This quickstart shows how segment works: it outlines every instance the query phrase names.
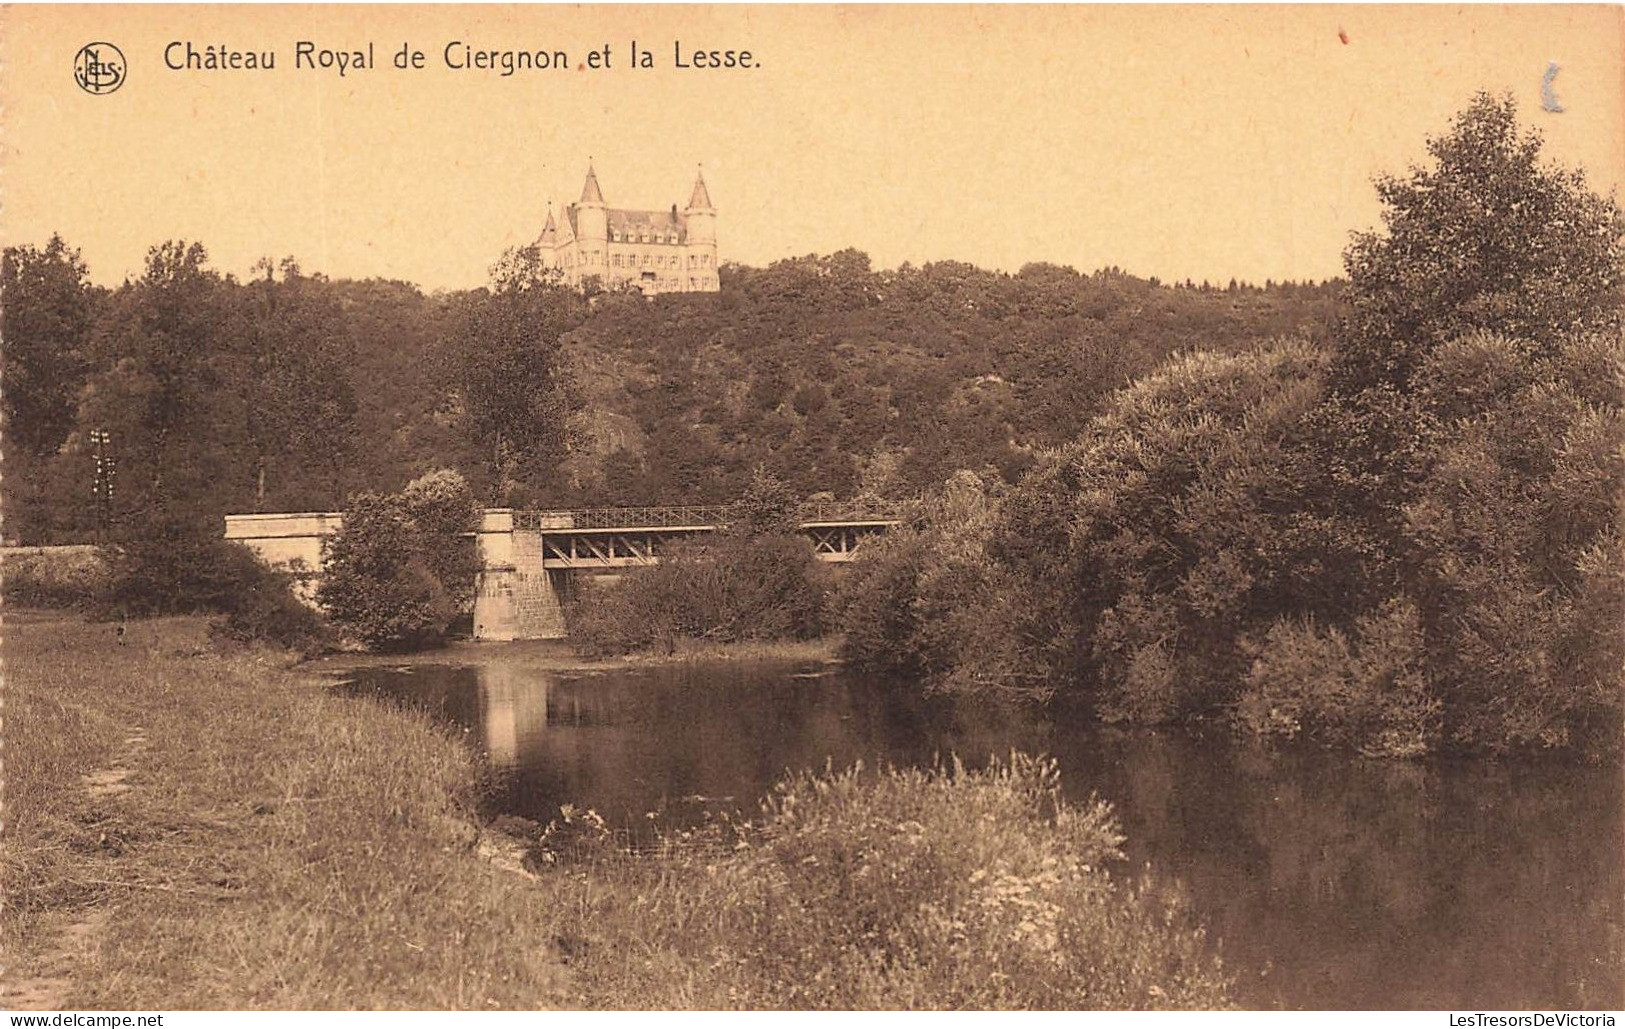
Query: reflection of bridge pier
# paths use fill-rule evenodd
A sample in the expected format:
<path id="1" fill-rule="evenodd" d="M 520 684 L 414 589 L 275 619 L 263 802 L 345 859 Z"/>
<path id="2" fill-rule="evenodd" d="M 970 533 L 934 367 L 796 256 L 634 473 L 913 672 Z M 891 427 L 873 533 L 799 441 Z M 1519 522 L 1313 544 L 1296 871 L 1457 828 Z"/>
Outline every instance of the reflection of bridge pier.
<path id="1" fill-rule="evenodd" d="M 674 541 L 710 533 L 727 524 L 733 512 L 724 505 L 551 511 L 486 509 L 474 535 L 482 563 L 474 607 L 474 634 L 477 639 L 496 640 L 561 638 L 566 635 L 564 612 L 576 575 L 614 574 L 625 568 L 657 563 L 662 548 Z M 320 568 L 322 537 L 336 530 L 343 521 L 339 514 L 227 515 L 225 538 L 243 542 L 275 564 L 300 558 L 309 569 Z M 818 560 L 842 564 L 857 559 L 862 542 L 898 523 L 896 505 L 876 504 L 861 506 L 832 502 L 803 504 L 797 529 L 811 541 Z"/>
<path id="2" fill-rule="evenodd" d="M 551 677 L 532 669 L 523 669 L 499 662 L 480 665 L 478 676 L 482 734 L 492 765 L 499 768 L 516 767 L 527 743 L 546 729 L 548 722 L 548 705 L 552 682 Z"/>

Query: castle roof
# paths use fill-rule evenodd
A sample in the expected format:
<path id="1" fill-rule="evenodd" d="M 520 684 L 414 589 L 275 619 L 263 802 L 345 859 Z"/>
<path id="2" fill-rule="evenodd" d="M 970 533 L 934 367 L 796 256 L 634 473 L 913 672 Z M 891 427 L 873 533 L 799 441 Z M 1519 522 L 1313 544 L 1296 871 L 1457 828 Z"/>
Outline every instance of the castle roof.
<path id="1" fill-rule="evenodd" d="M 697 172 L 697 174 L 688 208 L 692 210 L 711 210 L 712 206 L 706 185 L 703 179 L 703 174 Z"/>
<path id="2" fill-rule="evenodd" d="M 686 242 L 687 217 L 674 209 L 663 211 L 606 209 L 606 226 L 612 238 L 631 236 L 667 234 L 676 233 L 678 242 Z M 580 237 L 578 216 L 580 205 L 573 204 L 564 210 L 572 237 Z"/>
<path id="3" fill-rule="evenodd" d="M 599 204 L 605 203 L 603 196 L 597 181 L 593 167 L 590 162 L 580 201 L 581 205 L 590 203 Z"/>
<path id="4" fill-rule="evenodd" d="M 712 212 L 710 197 L 702 176 L 697 175 L 688 208 L 680 211 L 675 204 L 668 210 L 640 210 L 604 208 L 606 229 L 611 240 L 622 242 L 652 241 L 656 239 L 678 244 L 687 242 L 688 211 Z M 580 211 L 586 207 L 600 207 L 606 203 L 590 162 L 581 200 L 563 207 L 562 221 L 556 223 L 550 205 L 546 224 L 541 237 L 541 243 L 556 244 L 581 238 Z"/>
<path id="5" fill-rule="evenodd" d="M 647 233 L 677 233 L 680 237 L 686 234 L 686 217 L 674 209 L 666 211 L 608 210 L 608 227 L 612 233 L 636 235 Z"/>

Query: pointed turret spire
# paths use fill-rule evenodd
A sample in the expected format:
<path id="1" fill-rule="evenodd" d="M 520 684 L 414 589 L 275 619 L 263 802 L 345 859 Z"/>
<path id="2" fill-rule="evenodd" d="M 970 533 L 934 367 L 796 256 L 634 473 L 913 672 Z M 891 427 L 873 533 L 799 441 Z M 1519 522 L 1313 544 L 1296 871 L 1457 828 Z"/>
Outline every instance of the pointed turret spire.
<path id="1" fill-rule="evenodd" d="M 703 177 L 703 171 L 701 168 L 697 173 L 691 197 L 688 206 L 688 210 L 711 210 L 712 206 Z"/>
<path id="2" fill-rule="evenodd" d="M 592 164 L 590 162 L 580 201 L 581 204 L 605 204 L 604 199 L 596 178 Z"/>
<path id="3" fill-rule="evenodd" d="M 550 245 L 556 241 L 557 228 L 551 202 L 549 202 L 546 222 L 542 231 L 539 243 Z"/>

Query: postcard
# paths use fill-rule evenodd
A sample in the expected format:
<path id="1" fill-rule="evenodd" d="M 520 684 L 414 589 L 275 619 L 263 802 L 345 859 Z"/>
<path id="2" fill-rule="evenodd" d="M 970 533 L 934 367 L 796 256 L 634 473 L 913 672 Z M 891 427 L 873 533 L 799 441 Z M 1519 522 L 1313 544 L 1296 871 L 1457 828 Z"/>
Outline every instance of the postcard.
<path id="1" fill-rule="evenodd" d="M 4 767 L 0 1006 L 69 1025 L 188 1026 L 204 1012 L 891 1010 L 1382 1010 L 1435 1025 L 1614 1026 L 1625 990 L 1625 562 L 1618 500 L 1625 494 L 1625 18 L 1612 6 L 331 5 L 9 6 L 0 11 L 0 555 Z"/>

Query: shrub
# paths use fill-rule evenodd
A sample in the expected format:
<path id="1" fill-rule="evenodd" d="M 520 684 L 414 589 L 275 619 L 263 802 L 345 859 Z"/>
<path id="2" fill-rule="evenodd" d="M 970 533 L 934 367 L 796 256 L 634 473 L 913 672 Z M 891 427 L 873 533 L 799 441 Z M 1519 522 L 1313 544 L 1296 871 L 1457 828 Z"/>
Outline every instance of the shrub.
<path id="1" fill-rule="evenodd" d="M 1237 712 L 1243 726 L 1261 735 L 1291 738 L 1302 732 L 1321 741 L 1352 746 L 1372 755 L 1413 757 L 1434 748 L 1439 741 L 1441 704 L 1433 694 L 1425 669 L 1421 623 L 1417 608 L 1407 601 L 1395 601 L 1357 620 L 1352 638 L 1334 628 L 1322 631 L 1311 622 L 1284 620 L 1270 629 L 1263 651 L 1250 670 Z"/>
<path id="2" fill-rule="evenodd" d="M 923 526 L 913 519 L 888 531 L 882 539 L 866 545 L 865 560 L 851 568 L 837 587 L 832 602 L 832 622 L 841 636 L 841 656 L 851 665 L 877 674 L 914 680 L 924 678 L 927 659 L 918 646 L 920 627 L 917 601 L 921 571 L 929 555 L 929 541 Z"/>
<path id="3" fill-rule="evenodd" d="M 478 510 L 460 476 L 453 473 L 435 473 L 415 481 L 400 495 L 361 494 L 351 497 L 341 529 L 323 542 L 323 576 L 316 597 L 341 632 L 374 650 L 412 649 L 438 642 L 472 597 L 478 562 L 464 533 L 473 528 Z"/>
<path id="4" fill-rule="evenodd" d="M 782 528 L 756 532 L 731 527 L 703 540 L 688 541 L 665 549 L 658 564 L 636 569 L 612 585 L 587 585 L 570 607 L 570 633 L 573 644 L 585 654 L 621 654 L 651 646 L 671 652 L 679 638 L 729 641 L 808 638 L 819 633 L 826 578 L 807 539 Z"/>
<path id="5" fill-rule="evenodd" d="M 90 546 L 74 547 L 18 548 L 0 558 L 5 603 L 27 607 L 91 611 L 105 605 L 109 584 L 109 571 L 103 555 Z"/>
<path id="6" fill-rule="evenodd" d="M 1428 460 L 1412 478 L 1392 529 L 1399 590 L 1414 597 L 1420 612 L 1429 687 L 1442 703 L 1440 734 L 1461 749 L 1565 748 L 1594 753 L 1617 750 L 1621 736 L 1620 670 L 1625 649 L 1618 530 L 1619 498 L 1625 491 L 1625 425 L 1618 378 L 1594 375 L 1598 366 L 1619 360 L 1619 346 L 1589 336 L 1565 341 L 1544 357 L 1524 342 L 1484 332 L 1442 344 L 1417 365 L 1415 406 Z"/>
<path id="7" fill-rule="evenodd" d="M 238 585 L 224 606 L 225 617 L 211 626 L 215 636 L 243 643 L 270 643 L 312 657 L 328 649 L 333 641 L 333 633 L 319 611 L 297 595 L 296 586 L 298 569 L 284 570 L 269 567 L 245 547 L 233 546 L 231 558 L 237 565 Z"/>
<path id="8" fill-rule="evenodd" d="M 109 570 L 109 583 L 103 617 L 145 617 L 227 610 L 245 567 L 236 554 L 240 547 L 228 543 L 204 525 L 162 520 L 101 550 Z"/>
<path id="9" fill-rule="evenodd" d="M 1036 620 L 1027 634 L 1053 680 L 1081 693 L 1106 719 L 1154 723 L 1209 711 L 1233 700 L 1249 661 L 1249 640 L 1286 612 L 1313 611 L 1328 602 L 1318 581 L 1328 568 L 1351 560 L 1334 524 L 1312 518 L 1296 505 L 1301 484 L 1312 479 L 1312 456 L 1301 447 L 1302 423 L 1319 398 L 1326 354 L 1304 342 L 1289 341 L 1233 355 L 1196 353 L 1170 362 L 1118 394 L 1078 441 L 1049 454 L 1006 500 L 995 533 L 995 550 L 1013 580 L 1025 584 Z"/>
<path id="10" fill-rule="evenodd" d="M 958 762 L 931 770 L 844 771 L 792 776 L 775 787 L 759 825 L 715 827 L 669 836 L 654 856 L 607 861 L 593 876 L 623 877 L 622 889 L 598 890 L 581 913 L 582 982 L 610 997 L 643 996 L 654 1006 L 826 1009 L 972 1008 L 1035 1009 L 1209 1008 L 1227 1005 L 1228 983 L 1204 936 L 1176 897 L 1148 886 L 1120 883 L 1107 870 L 1123 841 L 1107 803 L 1095 800 L 1077 806 L 1064 799 L 1055 763 L 1013 753 L 1009 762 L 970 772 Z M 677 956 L 706 955 L 705 967 L 691 970 L 680 998 L 650 997 L 661 976 L 642 977 Z M 597 938 L 635 923 L 648 961 L 624 962 Z"/>
<path id="11" fill-rule="evenodd" d="M 294 573 L 270 567 L 248 548 L 185 524 L 163 523 L 150 533 L 102 550 L 108 569 L 108 586 L 94 612 L 104 618 L 146 617 L 173 614 L 208 613 L 225 616 L 212 627 L 217 636 L 240 642 L 265 642 L 310 655 L 325 649 L 331 637 L 322 615 L 297 597 Z"/>
<path id="12" fill-rule="evenodd" d="M 455 471 L 436 470 L 410 482 L 398 497 L 406 519 L 420 541 L 420 556 L 429 572 L 445 591 L 449 602 L 460 610 L 472 602 L 481 565 L 477 549 L 463 536 L 477 525 L 481 511 L 463 477 Z"/>
<path id="13" fill-rule="evenodd" d="M 865 550 L 864 560 L 854 566 L 837 589 L 832 602 L 833 620 L 842 635 L 842 656 L 854 665 L 882 674 L 921 680 L 929 690 L 965 693 L 997 690 L 1046 697 L 1049 691 L 1038 656 L 1030 649 L 1028 590 L 993 559 L 990 549 L 999 510 L 997 498 L 988 483 L 974 473 L 962 470 L 918 504 L 904 523 Z"/>

